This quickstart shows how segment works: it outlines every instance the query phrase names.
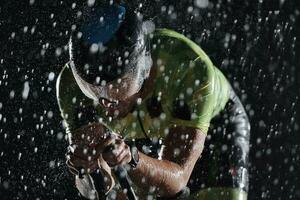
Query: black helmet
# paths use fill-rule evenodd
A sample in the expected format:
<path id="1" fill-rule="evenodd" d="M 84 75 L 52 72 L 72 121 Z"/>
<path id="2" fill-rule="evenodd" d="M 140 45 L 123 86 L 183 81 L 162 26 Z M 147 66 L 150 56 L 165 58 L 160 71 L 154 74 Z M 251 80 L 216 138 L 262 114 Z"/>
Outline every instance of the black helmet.
<path id="1" fill-rule="evenodd" d="M 79 26 L 77 27 L 77 31 L 73 32 L 69 42 L 70 62 L 75 78 L 81 89 L 87 85 L 95 87 L 102 86 L 126 74 L 127 78 L 138 79 L 141 84 L 145 78 L 149 75 L 150 68 L 152 64 L 151 56 L 149 54 L 149 35 L 154 29 L 154 25 L 149 21 L 143 21 L 135 10 L 123 4 L 115 4 L 111 5 L 107 4 L 96 7 L 89 8 L 84 12 Z"/>
<path id="2" fill-rule="evenodd" d="M 121 75 L 125 72 L 126 65 L 129 61 L 129 55 L 133 53 L 137 55 L 145 48 L 149 51 L 149 42 L 148 36 L 143 29 L 143 22 L 142 20 L 133 9 L 124 5 L 112 4 L 114 5 L 102 5 L 101 7 L 91 8 L 82 15 L 84 15 L 79 27 L 72 34 L 70 41 L 70 60 L 73 60 L 77 70 L 84 79 L 93 84 L 97 84 L 99 78 L 108 82 L 113 80 Z M 139 49 L 136 48 L 137 45 L 141 45 Z"/>

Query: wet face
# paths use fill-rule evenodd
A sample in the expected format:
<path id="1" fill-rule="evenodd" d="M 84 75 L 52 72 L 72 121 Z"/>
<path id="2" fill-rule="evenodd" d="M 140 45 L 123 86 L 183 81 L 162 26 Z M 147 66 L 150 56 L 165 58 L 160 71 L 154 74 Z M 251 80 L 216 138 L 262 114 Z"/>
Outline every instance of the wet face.
<path id="1" fill-rule="evenodd" d="M 141 85 L 144 83 L 140 81 L 141 80 L 130 74 L 127 74 L 116 80 L 108 83 L 102 86 L 99 86 L 91 84 L 86 81 L 79 76 L 72 62 L 69 63 L 71 67 L 76 81 L 82 92 L 88 97 L 99 103 L 107 113 L 106 114 L 114 118 L 119 118 L 125 116 L 132 108 L 138 98 L 140 94 Z"/>
<path id="2" fill-rule="evenodd" d="M 115 118 L 120 118 L 124 116 L 130 112 L 135 104 L 140 95 L 140 91 L 144 81 L 148 78 L 151 70 L 152 64 L 152 59 L 150 54 L 146 52 L 145 47 L 139 51 L 137 50 L 131 54 L 130 58 L 126 64 L 125 69 L 125 73 L 120 78 L 116 79 L 106 82 L 106 80 L 101 80 L 100 75 L 99 78 L 98 84 L 94 83 L 94 81 L 86 80 L 82 77 L 80 73 L 77 69 L 73 60 L 69 63 L 76 81 L 82 92 L 88 97 L 99 103 L 103 108 L 108 116 Z"/>
<path id="3" fill-rule="evenodd" d="M 99 103 L 104 110 L 105 110 L 107 115 L 114 118 L 121 118 L 127 115 L 132 109 L 138 99 L 140 95 L 140 91 L 133 85 L 129 85 L 126 87 L 122 87 L 117 89 L 112 87 L 111 88 L 108 92 L 109 99 L 105 98 L 101 98 L 99 99 Z"/>

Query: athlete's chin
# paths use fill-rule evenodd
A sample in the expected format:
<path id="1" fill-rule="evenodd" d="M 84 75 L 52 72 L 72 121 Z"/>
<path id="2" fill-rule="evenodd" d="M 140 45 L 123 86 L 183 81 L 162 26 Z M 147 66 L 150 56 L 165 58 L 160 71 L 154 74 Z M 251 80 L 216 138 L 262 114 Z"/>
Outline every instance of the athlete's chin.
<path id="1" fill-rule="evenodd" d="M 132 110 L 134 103 L 130 101 L 120 101 L 118 104 L 111 107 L 104 107 L 102 108 L 106 111 L 106 115 L 112 118 L 113 119 L 118 119 L 126 117 L 126 115 Z"/>
<path id="2" fill-rule="evenodd" d="M 128 114 L 127 110 L 126 110 L 119 108 L 115 108 L 113 109 L 106 109 L 107 116 L 112 117 L 112 119 L 119 119 L 124 117 Z"/>

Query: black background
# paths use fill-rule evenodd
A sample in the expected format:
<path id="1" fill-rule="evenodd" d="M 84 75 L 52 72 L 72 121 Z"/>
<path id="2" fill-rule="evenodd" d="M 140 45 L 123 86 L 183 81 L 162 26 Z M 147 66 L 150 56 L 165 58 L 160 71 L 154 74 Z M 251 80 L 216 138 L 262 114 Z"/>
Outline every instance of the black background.
<path id="1" fill-rule="evenodd" d="M 185 0 L 179 2 L 154 0 L 145 3 L 142 9 L 146 16 L 151 16 L 159 27 L 171 28 L 183 33 L 198 43 L 208 53 L 215 65 L 223 71 L 233 85 L 243 102 L 251 119 L 252 127 L 250 161 L 250 188 L 249 199 L 300 199 L 300 148 L 299 113 L 300 43 L 300 7 L 295 0 L 210 0 L 207 8 L 197 8 L 195 1 Z M 73 15 L 87 2 L 78 3 L 72 8 L 73 1 L 43 0 L 28 0 L 24 1 L 0 1 L 0 137 L 0 199 L 79 199 L 71 177 L 64 164 L 64 154 L 67 146 L 56 100 L 55 89 L 55 80 L 64 63 L 67 62 L 66 45 L 69 31 L 74 21 Z M 30 88 L 27 99 L 23 92 L 26 81 Z M 54 72 L 54 80 L 50 79 Z"/>

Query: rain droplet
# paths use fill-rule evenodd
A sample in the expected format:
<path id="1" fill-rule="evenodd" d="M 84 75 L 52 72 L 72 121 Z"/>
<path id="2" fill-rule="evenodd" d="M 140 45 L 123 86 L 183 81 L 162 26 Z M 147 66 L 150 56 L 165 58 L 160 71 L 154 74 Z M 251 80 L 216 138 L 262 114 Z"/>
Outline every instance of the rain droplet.
<path id="1" fill-rule="evenodd" d="M 54 72 L 50 72 L 48 76 L 48 80 L 53 81 L 55 77 L 55 73 Z"/>

